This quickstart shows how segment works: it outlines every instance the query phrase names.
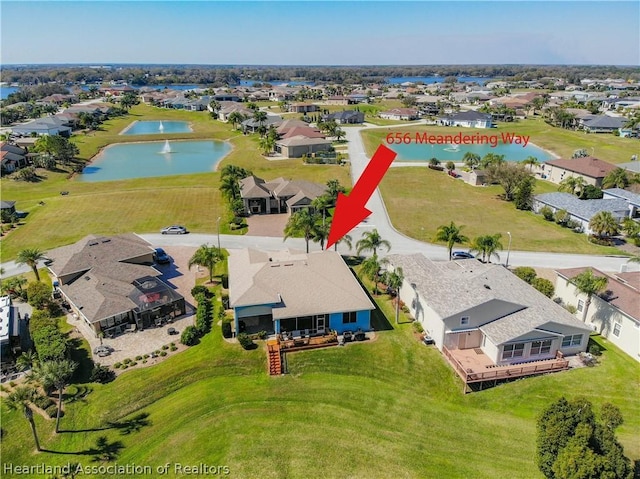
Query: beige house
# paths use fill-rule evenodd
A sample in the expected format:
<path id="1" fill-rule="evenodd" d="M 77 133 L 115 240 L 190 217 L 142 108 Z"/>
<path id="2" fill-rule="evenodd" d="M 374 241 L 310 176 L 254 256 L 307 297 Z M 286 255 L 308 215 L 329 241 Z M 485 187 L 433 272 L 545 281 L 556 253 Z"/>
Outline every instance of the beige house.
<path id="1" fill-rule="evenodd" d="M 415 109 L 409 108 L 395 108 L 390 110 L 384 111 L 379 113 L 380 118 L 392 120 L 415 120 L 419 119 L 419 111 Z"/>
<path id="2" fill-rule="evenodd" d="M 311 138 L 301 135 L 297 135 L 295 136 L 276 141 L 276 152 L 287 158 L 299 158 L 305 155 L 310 156 L 318 152 L 332 150 L 332 142 L 324 138 Z"/>
<path id="3" fill-rule="evenodd" d="M 605 291 L 601 294 L 593 296 L 585 320 L 586 325 L 591 327 L 637 361 L 640 361 L 640 272 L 629 272 L 613 274 L 606 274 L 596 269 L 591 268 L 596 276 L 606 277 L 608 281 Z M 556 270 L 556 294 L 566 304 L 576 307 L 576 316 L 582 320 L 587 299 L 585 294 L 579 292 L 571 281 L 572 278 L 588 269 L 588 267 Z"/>
<path id="4" fill-rule="evenodd" d="M 545 162 L 541 167 L 542 178 L 557 184 L 559 184 L 565 179 L 569 177 L 582 177 L 587 184 L 599 187 L 602 187 L 602 181 L 607 174 L 616 169 L 616 165 L 604 161 L 593 157 L 583 157 L 572 159 L 558 159 Z"/>
<path id="5" fill-rule="evenodd" d="M 268 182 L 255 176 L 250 176 L 240 180 L 240 194 L 246 211 L 251 214 L 270 214 L 287 213 L 291 214 L 301 209 L 309 207 L 314 199 L 324 194 L 326 188 L 318 184 L 302 180 L 287 180 L 281 177 Z"/>

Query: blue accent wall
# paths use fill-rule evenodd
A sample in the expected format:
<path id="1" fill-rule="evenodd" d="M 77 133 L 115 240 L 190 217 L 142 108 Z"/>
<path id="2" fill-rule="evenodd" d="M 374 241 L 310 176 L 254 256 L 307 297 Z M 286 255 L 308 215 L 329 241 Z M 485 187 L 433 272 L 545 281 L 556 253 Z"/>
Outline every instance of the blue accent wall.
<path id="1" fill-rule="evenodd" d="M 340 334 L 348 330 L 355 332 L 358 328 L 364 331 L 368 331 L 371 329 L 370 322 L 370 310 L 363 310 L 356 313 L 356 323 L 343 323 L 343 313 L 334 313 L 329 316 L 329 325 L 330 329 L 335 330 Z"/>

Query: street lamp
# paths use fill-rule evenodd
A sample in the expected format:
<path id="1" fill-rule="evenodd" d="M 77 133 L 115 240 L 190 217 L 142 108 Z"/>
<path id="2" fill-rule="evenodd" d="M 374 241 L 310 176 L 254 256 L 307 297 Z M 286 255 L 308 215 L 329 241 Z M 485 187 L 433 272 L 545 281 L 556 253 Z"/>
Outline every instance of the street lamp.
<path id="1" fill-rule="evenodd" d="M 221 249 L 220 240 L 220 223 L 221 217 L 218 217 L 217 220 L 217 237 L 218 247 L 219 251 Z"/>
<path id="2" fill-rule="evenodd" d="M 509 262 L 510 249 L 511 247 L 512 236 L 510 232 L 506 232 L 509 237 L 508 249 L 507 254 L 506 262 L 505 267 L 508 268 Z"/>

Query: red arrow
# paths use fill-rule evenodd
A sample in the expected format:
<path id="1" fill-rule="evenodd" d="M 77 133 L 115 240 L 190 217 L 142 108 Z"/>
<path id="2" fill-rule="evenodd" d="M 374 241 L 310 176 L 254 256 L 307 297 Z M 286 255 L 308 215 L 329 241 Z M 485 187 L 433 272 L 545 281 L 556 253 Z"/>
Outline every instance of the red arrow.
<path id="1" fill-rule="evenodd" d="M 339 193 L 328 239 L 326 249 L 331 247 L 372 212 L 364 207 L 397 155 L 395 152 L 383 145 L 380 145 L 357 181 L 349 196 Z"/>

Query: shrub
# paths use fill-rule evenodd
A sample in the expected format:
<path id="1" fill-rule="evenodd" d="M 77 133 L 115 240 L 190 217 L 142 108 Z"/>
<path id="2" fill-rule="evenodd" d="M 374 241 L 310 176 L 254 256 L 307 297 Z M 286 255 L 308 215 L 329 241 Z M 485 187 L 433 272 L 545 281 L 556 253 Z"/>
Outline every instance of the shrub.
<path id="1" fill-rule="evenodd" d="M 535 271 L 532 267 L 518 267 L 513 270 L 514 274 L 529 284 L 531 284 L 537 275 Z"/>
<path id="2" fill-rule="evenodd" d="M 555 212 L 554 218 L 556 223 L 562 226 L 567 226 L 569 219 L 570 221 L 570 216 L 567 210 L 562 209 Z"/>
<path id="3" fill-rule="evenodd" d="M 238 341 L 242 347 L 246 350 L 251 349 L 254 345 L 253 341 L 248 334 L 244 333 L 240 333 L 237 337 Z"/>
<path id="4" fill-rule="evenodd" d="M 144 359 L 148 359 L 149 358 L 149 354 L 144 354 L 143 357 Z"/>
<path id="5" fill-rule="evenodd" d="M 32 306 L 37 309 L 47 309 L 47 307 L 51 301 L 52 288 L 44 283 L 36 281 L 28 283 L 26 290 L 27 290 L 28 303 Z"/>
<path id="6" fill-rule="evenodd" d="M 134 361 L 130 363 L 129 366 L 133 367 L 137 365 L 137 363 L 138 362 Z"/>
<path id="7" fill-rule="evenodd" d="M 171 347 L 175 347 L 177 345 L 173 342 L 172 342 L 168 345 Z"/>
<path id="8" fill-rule="evenodd" d="M 569 304 L 565 305 L 565 308 L 569 313 L 574 314 L 577 312 L 577 307 L 574 305 Z"/>
<path id="9" fill-rule="evenodd" d="M 196 302 L 198 306 L 206 301 L 206 294 L 199 292 L 198 294 L 194 295 L 194 299 Z"/>
<path id="10" fill-rule="evenodd" d="M 128 364 L 132 362 L 133 361 L 129 358 L 127 358 L 123 360 L 124 365 L 125 364 Z"/>
<path id="11" fill-rule="evenodd" d="M 114 368 L 118 369 L 122 367 L 122 363 L 121 362 L 117 362 L 113 365 L 114 367 Z"/>
<path id="12" fill-rule="evenodd" d="M 549 221 L 553 221 L 554 219 L 554 215 L 553 211 L 550 207 L 545 205 L 541 209 L 540 207 L 539 213 L 543 216 L 545 220 Z"/>
<path id="13" fill-rule="evenodd" d="M 170 348 L 170 352 L 171 350 L 172 352 L 177 350 L 178 348 L 174 345 L 173 344 Z"/>
<path id="14" fill-rule="evenodd" d="M 160 354 L 160 356 L 164 357 L 167 356 L 167 352 L 165 351 L 161 351 Z"/>
<path id="15" fill-rule="evenodd" d="M 422 324 L 418 321 L 414 321 L 412 324 L 412 326 L 415 332 L 419 333 L 423 333 L 424 331 Z"/>
<path id="16" fill-rule="evenodd" d="M 194 298 L 194 299 L 200 294 L 204 294 L 205 297 L 210 297 L 211 294 L 209 290 L 206 286 L 202 285 L 195 285 L 191 290 L 191 294 Z"/>
<path id="17" fill-rule="evenodd" d="M 222 334 L 224 338 L 228 338 L 227 339 L 232 337 L 232 328 L 231 323 L 227 322 L 223 322 L 221 326 L 222 330 Z"/>
<path id="18" fill-rule="evenodd" d="M 187 326 L 183 332 L 181 336 L 181 343 L 185 345 L 190 346 L 197 344 L 198 340 L 198 331 L 195 326 Z M 158 353 L 160 354 L 164 353 L 166 356 L 166 352 L 163 351 Z"/>
<path id="19" fill-rule="evenodd" d="M 165 350 L 169 349 L 169 346 L 168 345 L 164 345 L 160 348 L 163 350 Z"/>
<path id="20" fill-rule="evenodd" d="M 142 356 L 140 355 L 139 355 L 135 357 L 136 362 L 137 361 L 142 360 Z"/>
<path id="21" fill-rule="evenodd" d="M 115 372 L 110 369 L 106 366 L 100 365 L 101 364 L 96 364 L 91 372 L 90 381 L 104 384 L 113 381 L 115 378 Z"/>
<path id="22" fill-rule="evenodd" d="M 602 353 L 602 351 L 599 345 L 595 343 L 590 343 L 589 347 L 588 348 L 588 352 L 595 356 L 600 356 Z"/>
<path id="23" fill-rule="evenodd" d="M 54 402 L 47 396 L 43 395 L 39 395 L 34 399 L 33 403 L 39 408 L 46 411 L 49 407 L 53 405 L 55 406 Z"/>
<path id="24" fill-rule="evenodd" d="M 49 418 L 53 418 L 57 417 L 57 406 L 54 404 L 53 404 L 47 408 L 46 409 L 45 411 Z M 61 411 L 61 417 L 65 414 L 63 413 L 65 412 Z"/>
<path id="25" fill-rule="evenodd" d="M 123 369 L 123 370 L 128 368 L 130 366 L 128 365 L 130 364 L 126 363 L 124 364 L 123 364 L 121 368 Z"/>
<path id="26" fill-rule="evenodd" d="M 554 295 L 554 286 L 552 282 L 544 278 L 537 277 L 532 281 L 531 285 L 546 296 L 550 298 Z"/>
<path id="27" fill-rule="evenodd" d="M 257 333 L 257 337 L 262 340 L 266 339 L 268 334 L 266 331 L 262 330 Z"/>

